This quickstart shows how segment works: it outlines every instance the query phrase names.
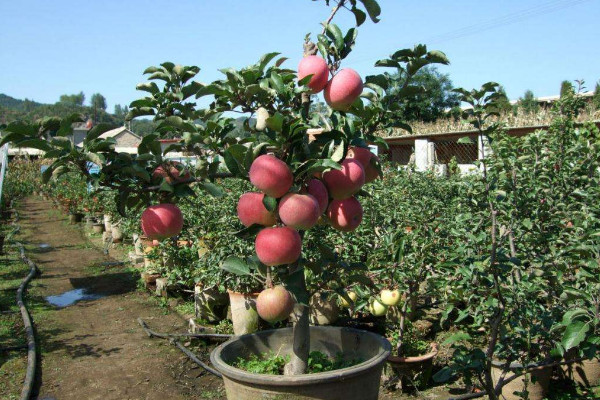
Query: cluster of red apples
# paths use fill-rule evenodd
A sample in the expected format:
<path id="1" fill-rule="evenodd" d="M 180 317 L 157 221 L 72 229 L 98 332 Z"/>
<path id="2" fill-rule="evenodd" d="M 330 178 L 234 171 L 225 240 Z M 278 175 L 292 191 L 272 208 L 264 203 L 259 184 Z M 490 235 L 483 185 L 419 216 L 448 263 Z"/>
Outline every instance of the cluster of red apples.
<path id="1" fill-rule="evenodd" d="M 256 254 L 261 262 L 269 267 L 292 264 L 301 256 L 302 240 L 298 231 L 312 229 L 320 220 L 326 221 L 335 229 L 347 232 L 355 230 L 362 221 L 363 211 L 361 204 L 354 195 L 359 192 L 364 184 L 373 181 L 378 175 L 377 169 L 371 164 L 371 159 L 376 156 L 366 148 L 352 147 L 348 150 L 346 159 L 341 163 L 341 170 L 333 169 L 322 174 L 321 178 L 313 177 L 303 183 L 299 192 L 290 192 L 294 182 L 293 174 L 287 164 L 273 155 L 268 154 L 257 157 L 252 164 L 249 171 L 250 182 L 261 192 L 246 192 L 238 200 L 237 213 L 240 220 L 247 228 L 253 225 L 265 226 L 257 235 L 255 241 Z M 276 322 L 287 318 L 292 311 L 294 303 L 290 294 L 281 285 L 262 291 L 257 300 L 257 311 L 265 321 Z M 265 195 L 279 200 L 275 210 L 269 211 L 263 201 Z"/>
<path id="2" fill-rule="evenodd" d="M 156 240 L 163 240 L 178 235 L 181 231 L 183 227 L 183 216 L 181 211 L 176 205 L 167 203 L 155 205 L 149 207 L 142 213 L 141 220 L 141 226 L 144 233 L 149 239 Z M 191 180 L 191 175 L 189 171 L 181 167 L 181 163 L 175 161 L 171 161 L 165 166 L 158 166 L 154 171 L 152 176 L 156 180 L 163 178 L 169 184 L 176 184 Z"/>
<path id="3" fill-rule="evenodd" d="M 307 76 L 312 75 L 311 79 L 307 85 L 311 90 L 314 95 L 324 90 L 324 97 L 326 102 L 332 109 L 340 111 L 347 111 L 357 98 L 361 95 L 363 88 L 363 83 L 359 74 L 352 69 L 348 68 L 341 69 L 329 80 L 329 69 L 325 60 L 319 56 L 311 55 L 303 58 L 300 62 L 298 68 L 298 79 L 301 80 Z"/>

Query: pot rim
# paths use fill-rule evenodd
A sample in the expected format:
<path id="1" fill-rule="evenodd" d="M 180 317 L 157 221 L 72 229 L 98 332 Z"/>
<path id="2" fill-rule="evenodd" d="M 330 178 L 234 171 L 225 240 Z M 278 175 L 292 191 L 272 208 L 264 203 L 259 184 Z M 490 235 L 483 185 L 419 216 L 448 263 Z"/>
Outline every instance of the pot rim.
<path id="1" fill-rule="evenodd" d="M 528 366 L 524 366 L 523 364 L 516 362 L 510 362 L 512 363 L 508 366 L 510 370 L 527 368 L 533 371 L 534 370 L 540 370 L 548 368 L 552 369 L 553 365 L 552 364 L 546 365 L 534 366 L 535 363 L 531 364 Z M 492 360 L 492 366 L 499 369 L 503 368 L 505 366 L 505 362 L 504 362 L 497 360 Z M 544 360 L 547 361 L 551 361 L 549 360 Z"/>
<path id="2" fill-rule="evenodd" d="M 272 375 L 251 373 L 232 366 L 228 364 L 221 359 L 221 352 L 227 346 L 241 338 L 253 335 L 268 334 L 285 330 L 292 331 L 293 328 L 286 328 L 267 330 L 235 337 L 220 345 L 213 350 L 210 355 L 210 361 L 226 378 L 242 382 L 256 385 L 277 386 L 303 386 L 309 384 L 319 384 L 343 380 L 363 374 L 383 363 L 391 352 L 391 344 L 383 337 L 371 332 L 352 328 L 342 327 L 310 326 L 310 330 L 326 330 L 335 329 L 358 333 L 372 337 L 380 342 L 382 350 L 374 357 L 354 366 L 327 372 L 289 376 L 283 375 Z"/>
<path id="3" fill-rule="evenodd" d="M 430 349 L 431 351 L 423 355 L 419 356 L 401 357 L 392 355 L 388 356 L 387 361 L 393 364 L 400 364 L 419 363 L 427 361 L 434 358 L 438 353 L 438 347 L 436 343 L 430 343 Z"/>

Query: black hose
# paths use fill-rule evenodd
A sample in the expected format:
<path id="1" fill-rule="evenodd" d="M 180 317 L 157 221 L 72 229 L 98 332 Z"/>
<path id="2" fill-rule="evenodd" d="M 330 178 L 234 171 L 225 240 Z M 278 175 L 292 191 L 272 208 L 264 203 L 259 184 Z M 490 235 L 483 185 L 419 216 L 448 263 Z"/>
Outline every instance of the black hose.
<path id="1" fill-rule="evenodd" d="M 168 341 L 177 347 L 194 362 L 210 373 L 222 379 L 222 374 L 202 361 L 195 355 L 178 341 L 177 338 L 187 337 L 192 338 L 203 338 L 226 339 L 230 338 L 234 335 L 220 334 L 214 334 L 210 333 L 202 334 L 180 333 L 174 334 L 159 333 L 151 330 L 142 318 L 138 318 L 138 322 L 149 337 L 157 337 L 170 340 Z"/>
<path id="2" fill-rule="evenodd" d="M 17 291 L 16 300 L 21 313 L 27 338 L 28 362 L 25 378 L 21 395 L 21 400 L 29 400 L 31 396 L 32 391 L 35 378 L 35 374 L 37 361 L 37 354 L 35 334 L 30 314 L 23 301 L 23 294 L 29 282 L 34 278 L 38 271 L 36 265 L 26 256 L 24 246 L 17 241 L 16 244 L 19 248 L 21 259 L 30 267 L 30 271 L 26 278 L 23 280 Z"/>

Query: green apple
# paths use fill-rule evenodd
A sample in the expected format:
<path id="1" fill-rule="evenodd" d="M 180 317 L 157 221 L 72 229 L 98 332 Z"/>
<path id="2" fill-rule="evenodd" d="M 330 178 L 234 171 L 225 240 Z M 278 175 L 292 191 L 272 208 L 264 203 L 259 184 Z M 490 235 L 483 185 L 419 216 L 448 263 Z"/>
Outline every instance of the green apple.
<path id="1" fill-rule="evenodd" d="M 346 294 L 350 299 L 352 302 L 353 303 L 349 303 L 343 296 L 340 296 L 340 305 L 344 307 L 348 308 L 352 307 L 358 297 L 356 293 L 352 291 L 348 291 Z"/>
<path id="2" fill-rule="evenodd" d="M 401 298 L 399 290 L 393 290 L 385 289 L 380 292 L 381 301 L 384 305 L 391 306 L 395 306 L 399 303 Z"/>
<path id="3" fill-rule="evenodd" d="M 386 305 L 382 304 L 376 299 L 375 299 L 370 303 L 369 308 L 369 310 L 373 316 L 382 316 L 386 314 L 388 308 Z"/>

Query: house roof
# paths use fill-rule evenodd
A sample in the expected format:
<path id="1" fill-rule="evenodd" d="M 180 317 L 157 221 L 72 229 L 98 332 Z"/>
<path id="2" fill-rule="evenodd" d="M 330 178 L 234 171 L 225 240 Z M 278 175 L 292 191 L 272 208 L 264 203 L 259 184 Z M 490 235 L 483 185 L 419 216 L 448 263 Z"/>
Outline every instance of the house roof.
<path id="1" fill-rule="evenodd" d="M 141 137 L 137 134 L 128 129 L 124 126 L 123 126 L 105 132 L 98 137 L 102 139 L 112 138 L 117 136 L 122 133 L 128 133 L 136 137 L 141 139 Z"/>

